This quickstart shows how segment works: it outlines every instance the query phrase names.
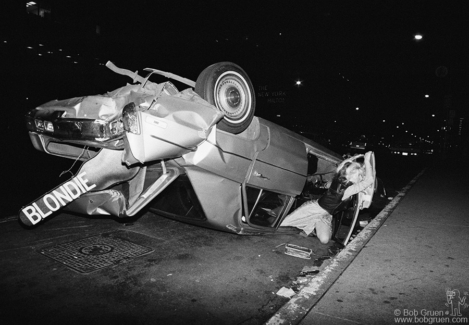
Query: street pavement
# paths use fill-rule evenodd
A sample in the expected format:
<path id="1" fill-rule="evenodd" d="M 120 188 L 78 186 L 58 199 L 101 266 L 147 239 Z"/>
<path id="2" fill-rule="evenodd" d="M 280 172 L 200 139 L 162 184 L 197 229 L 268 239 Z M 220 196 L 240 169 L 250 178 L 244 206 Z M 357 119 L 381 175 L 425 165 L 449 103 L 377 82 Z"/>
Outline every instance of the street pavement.
<path id="1" fill-rule="evenodd" d="M 305 246 L 292 240 L 318 240 L 296 236 L 267 236 L 241 237 L 183 224 L 172 227 L 173 221 L 148 215 L 134 222 L 116 224 L 112 219 L 79 218 L 64 214 L 49 220 L 35 230 L 22 229 L 12 218 L 2 219 L 0 286 L 0 318 L 7 324 L 32 324 L 41 319 L 51 324 L 76 323 L 151 324 L 260 324 L 267 320 L 266 324 L 324 324 L 469 323 L 468 232 L 469 228 L 468 187 L 469 176 L 465 169 L 466 162 L 445 160 L 430 166 L 416 175 L 351 243 L 333 258 L 324 261 L 318 274 L 297 277 L 296 293 L 290 300 L 275 295 L 279 287 L 288 286 L 305 264 L 303 260 L 272 251 L 281 243 L 290 242 Z M 110 231 L 143 246 L 156 248 L 152 254 L 86 275 L 75 273 L 38 253 L 42 248 L 105 233 Z M 207 247 L 215 247 L 213 259 L 207 257 Z"/>
<path id="2" fill-rule="evenodd" d="M 401 323 L 420 324 L 453 323 L 469 324 L 469 185 L 469 174 L 466 169 L 467 161 L 446 159 L 438 162 L 419 173 L 357 237 L 354 241 L 339 253 L 321 273 L 308 279 L 301 291 L 287 302 L 266 324 L 396 324 Z"/>

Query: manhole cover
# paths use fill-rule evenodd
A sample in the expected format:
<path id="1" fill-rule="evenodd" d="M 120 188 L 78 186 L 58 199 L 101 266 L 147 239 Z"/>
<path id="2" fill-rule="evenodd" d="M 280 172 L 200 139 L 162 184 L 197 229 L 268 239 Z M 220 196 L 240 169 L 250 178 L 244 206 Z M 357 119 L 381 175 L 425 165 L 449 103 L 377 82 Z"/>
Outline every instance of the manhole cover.
<path id="1" fill-rule="evenodd" d="M 140 256 L 153 252 L 152 248 L 142 246 L 125 239 L 117 237 L 111 233 L 108 233 L 50 247 L 41 249 L 39 252 L 44 255 L 55 260 L 80 273 L 90 273 L 106 267 L 121 263 Z"/>

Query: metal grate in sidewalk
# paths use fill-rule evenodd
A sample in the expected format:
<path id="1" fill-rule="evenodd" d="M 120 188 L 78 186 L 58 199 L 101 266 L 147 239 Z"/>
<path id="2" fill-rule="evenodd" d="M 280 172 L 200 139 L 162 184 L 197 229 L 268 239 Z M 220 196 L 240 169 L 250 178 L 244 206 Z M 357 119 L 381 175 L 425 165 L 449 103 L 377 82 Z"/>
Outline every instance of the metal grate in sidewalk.
<path id="1" fill-rule="evenodd" d="M 42 254 L 63 264 L 71 269 L 80 273 L 90 273 L 109 266 L 115 265 L 146 254 L 153 252 L 152 248 L 147 247 L 136 244 L 126 239 L 118 237 L 115 233 L 107 233 L 50 247 L 44 248 L 39 251 Z"/>

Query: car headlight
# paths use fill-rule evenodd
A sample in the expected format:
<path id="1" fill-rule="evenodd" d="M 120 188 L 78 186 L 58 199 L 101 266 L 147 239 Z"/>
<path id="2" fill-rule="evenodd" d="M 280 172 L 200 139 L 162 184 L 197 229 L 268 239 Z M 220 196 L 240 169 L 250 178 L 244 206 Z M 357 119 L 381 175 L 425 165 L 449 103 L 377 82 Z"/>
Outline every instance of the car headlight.
<path id="1" fill-rule="evenodd" d="M 140 130 L 137 106 L 132 102 L 125 106 L 123 110 L 122 117 L 124 128 L 125 131 L 136 134 L 140 134 Z"/>
<path id="2" fill-rule="evenodd" d="M 53 123 L 49 121 L 45 121 L 37 119 L 34 120 L 37 130 L 42 131 L 54 132 L 54 128 Z"/>
<path id="3" fill-rule="evenodd" d="M 34 120 L 36 128 L 39 130 L 43 131 L 44 129 L 44 121 L 36 119 Z"/>
<path id="4" fill-rule="evenodd" d="M 49 132 L 54 132 L 54 128 L 53 123 L 49 121 L 45 121 L 44 126 L 45 124 L 45 130 Z"/>

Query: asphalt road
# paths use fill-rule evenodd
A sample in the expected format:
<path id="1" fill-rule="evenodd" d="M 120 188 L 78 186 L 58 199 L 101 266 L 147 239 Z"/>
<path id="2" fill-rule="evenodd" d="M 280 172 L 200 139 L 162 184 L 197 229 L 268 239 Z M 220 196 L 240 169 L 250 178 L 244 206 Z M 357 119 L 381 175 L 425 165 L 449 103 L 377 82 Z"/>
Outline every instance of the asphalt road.
<path id="1" fill-rule="evenodd" d="M 304 238 L 297 235 L 241 236 L 198 227 L 177 222 L 149 213 L 135 219 L 120 221 L 108 218 L 90 218 L 62 213 L 48 219 L 39 226 L 31 229 L 24 228 L 13 218 L 0 219 L 0 259 L 2 263 L 0 270 L 0 319 L 8 321 L 4 324 L 30 324 L 40 322 L 52 324 L 91 324 L 98 323 L 129 324 L 262 324 L 289 300 L 276 294 L 283 287 L 296 289 L 296 282 L 304 266 L 326 265 L 322 257 L 331 255 L 335 248 L 334 244 L 321 245 L 316 238 Z M 151 249 L 150 253 L 89 273 L 80 273 L 41 253 L 54 246 L 104 234 L 120 238 Z M 421 160 L 383 159 L 378 165 L 378 171 L 390 193 L 404 185 L 417 174 L 424 164 Z M 285 255 L 282 248 L 286 242 L 313 248 L 313 259 L 307 260 Z"/>
<path id="2" fill-rule="evenodd" d="M 38 317 L 49 323 L 78 323 L 149 324 L 261 324 L 288 300 L 275 294 L 282 286 L 290 287 L 304 265 L 312 264 L 313 260 L 305 260 L 285 255 L 279 245 L 286 242 L 304 244 L 309 241 L 313 247 L 316 239 L 296 236 L 239 236 L 184 224 L 148 213 L 134 222 L 126 224 L 109 219 L 94 219 L 65 214 L 60 214 L 34 229 L 25 229 L 13 220 L 0 223 L 0 257 L 2 264 L 0 271 L 0 319 L 15 319 L 15 324 L 34 322 Z M 152 253 L 88 274 L 81 274 L 52 259 L 40 254 L 41 249 L 109 232 L 116 233 L 134 243 L 154 249 Z M 327 249 L 322 245 L 316 250 L 316 254 L 327 254 Z"/>

